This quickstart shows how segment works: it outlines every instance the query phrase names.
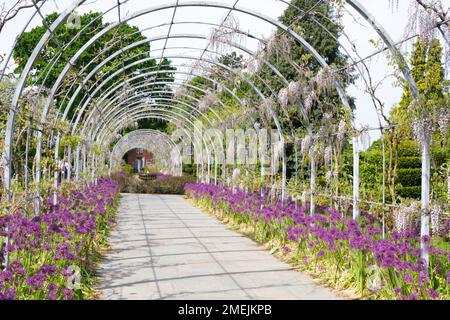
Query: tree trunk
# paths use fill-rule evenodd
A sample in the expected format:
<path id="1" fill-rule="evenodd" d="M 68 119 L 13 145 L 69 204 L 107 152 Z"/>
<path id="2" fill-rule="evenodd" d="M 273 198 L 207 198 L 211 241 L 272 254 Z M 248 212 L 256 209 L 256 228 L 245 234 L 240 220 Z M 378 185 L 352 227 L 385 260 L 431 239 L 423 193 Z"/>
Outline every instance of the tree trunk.
<path id="1" fill-rule="evenodd" d="M 389 151 L 389 162 L 388 175 L 389 189 L 391 196 L 391 201 L 394 205 L 396 203 L 395 184 L 395 179 L 394 158 L 394 145 L 395 135 L 394 131 L 395 129 L 394 128 L 390 130 L 389 135 L 389 142 L 390 146 Z"/>

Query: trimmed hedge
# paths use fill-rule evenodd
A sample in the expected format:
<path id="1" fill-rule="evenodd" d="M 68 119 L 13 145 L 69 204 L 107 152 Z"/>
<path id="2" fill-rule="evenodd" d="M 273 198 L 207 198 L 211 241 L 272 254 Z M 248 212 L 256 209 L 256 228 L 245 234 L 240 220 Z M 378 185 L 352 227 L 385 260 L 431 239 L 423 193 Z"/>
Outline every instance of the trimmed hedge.
<path id="1" fill-rule="evenodd" d="M 184 186 L 189 183 L 193 183 L 197 180 L 193 177 L 189 176 L 183 176 L 181 177 L 172 177 L 161 180 L 146 180 L 141 182 L 143 183 L 138 184 L 137 189 L 134 193 L 153 194 L 176 194 L 180 195 L 184 194 Z"/>
<path id="2" fill-rule="evenodd" d="M 421 168 L 421 159 L 422 158 L 413 156 L 414 157 L 402 157 L 398 159 L 398 168 L 405 169 L 412 169 Z"/>
<path id="3" fill-rule="evenodd" d="M 111 177 L 119 183 L 121 193 L 132 193 L 155 194 L 184 194 L 184 186 L 188 183 L 192 183 L 197 182 L 195 178 L 191 176 L 171 177 L 169 176 L 162 179 L 145 180 L 141 179 L 136 175 L 130 175 L 122 172 L 120 173 L 114 173 Z"/>
<path id="4" fill-rule="evenodd" d="M 398 186 L 396 188 L 397 195 L 403 198 L 409 198 L 416 199 L 420 199 L 421 195 L 421 186 L 412 186 L 408 187 Z"/>
<path id="5" fill-rule="evenodd" d="M 421 185 L 421 168 L 409 168 L 405 169 L 398 169 L 397 172 L 397 182 L 404 187 L 419 186 Z"/>

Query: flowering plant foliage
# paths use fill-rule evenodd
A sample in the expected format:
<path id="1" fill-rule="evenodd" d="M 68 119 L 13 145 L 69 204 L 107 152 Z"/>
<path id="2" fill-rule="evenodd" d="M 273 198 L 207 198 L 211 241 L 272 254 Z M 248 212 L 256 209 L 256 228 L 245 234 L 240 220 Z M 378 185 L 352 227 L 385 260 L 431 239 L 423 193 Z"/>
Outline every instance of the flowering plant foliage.
<path id="1" fill-rule="evenodd" d="M 90 293 L 95 260 L 95 252 L 106 244 L 106 236 L 114 221 L 114 217 L 118 203 L 119 185 L 113 180 L 105 178 L 99 180 L 97 184 L 80 189 L 73 187 L 66 194 L 58 196 L 58 206 L 53 206 L 50 198 L 40 216 L 30 217 L 22 210 L 0 218 L 0 237 L 9 237 L 8 245 L 1 248 L 0 258 L 4 258 L 8 252 L 10 262 L 6 268 L 0 272 L 0 300 L 29 299 L 37 300 L 46 299 L 52 300 L 61 299 L 69 300 L 85 298 Z"/>
<path id="2" fill-rule="evenodd" d="M 200 184 L 190 184 L 185 187 L 187 195 L 199 205 L 229 218 L 235 223 L 253 227 L 255 239 L 260 242 L 276 244 L 285 255 L 289 255 L 293 262 L 302 264 L 303 269 L 319 273 L 332 285 L 359 290 L 362 297 L 389 299 L 448 299 L 450 295 L 450 252 L 449 248 L 450 220 L 446 221 L 439 233 L 426 240 L 431 242 L 430 259 L 430 274 L 425 274 L 423 263 L 420 257 L 420 238 L 418 229 L 397 231 L 392 227 L 387 237 L 383 239 L 380 220 L 367 213 L 362 213 L 359 224 L 348 215 L 326 207 L 318 207 L 315 215 L 309 215 L 309 206 L 299 206 L 293 200 L 277 201 L 270 201 L 267 194 L 249 193 L 223 186 Z"/>

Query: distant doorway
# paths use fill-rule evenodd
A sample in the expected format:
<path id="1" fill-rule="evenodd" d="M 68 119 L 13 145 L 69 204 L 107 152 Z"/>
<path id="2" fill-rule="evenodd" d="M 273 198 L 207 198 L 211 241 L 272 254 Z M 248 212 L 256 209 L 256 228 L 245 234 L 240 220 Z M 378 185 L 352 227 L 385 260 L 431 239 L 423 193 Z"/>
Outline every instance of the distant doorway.
<path id="1" fill-rule="evenodd" d="M 134 170 L 135 168 L 135 173 L 139 173 L 138 174 L 142 173 L 142 172 L 144 168 L 144 163 L 143 158 L 137 158 L 135 161 Z"/>
<path id="2" fill-rule="evenodd" d="M 124 159 L 128 165 L 132 166 L 133 168 L 134 173 L 138 174 L 143 173 L 146 166 L 152 166 L 154 163 L 154 157 L 153 153 L 145 149 L 141 148 L 137 148 L 129 151 L 124 157 Z"/>

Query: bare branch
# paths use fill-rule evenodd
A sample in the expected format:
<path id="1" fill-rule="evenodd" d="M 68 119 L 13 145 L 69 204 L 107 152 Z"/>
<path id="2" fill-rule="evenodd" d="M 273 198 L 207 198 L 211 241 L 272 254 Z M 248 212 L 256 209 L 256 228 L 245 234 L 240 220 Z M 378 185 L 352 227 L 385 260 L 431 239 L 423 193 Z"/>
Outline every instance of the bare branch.
<path id="1" fill-rule="evenodd" d="M 6 8 L 4 3 L 0 8 L 0 34 L 7 22 L 11 20 L 16 17 L 19 12 L 25 9 L 31 8 L 36 6 L 38 3 L 44 1 L 42 0 L 30 0 L 32 1 L 24 0 L 17 0 L 10 8 Z"/>

